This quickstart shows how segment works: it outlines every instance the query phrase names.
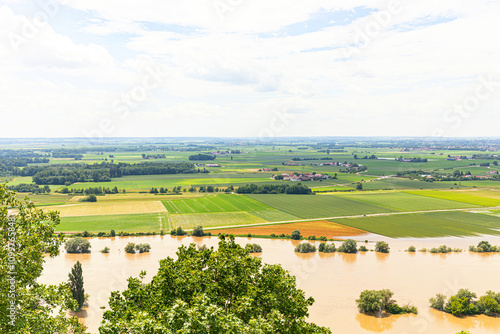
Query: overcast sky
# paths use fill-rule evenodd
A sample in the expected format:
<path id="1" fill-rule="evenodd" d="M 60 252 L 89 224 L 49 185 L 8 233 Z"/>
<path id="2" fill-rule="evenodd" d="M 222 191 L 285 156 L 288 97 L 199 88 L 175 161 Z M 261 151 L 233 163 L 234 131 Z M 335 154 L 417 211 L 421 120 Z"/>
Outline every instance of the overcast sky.
<path id="1" fill-rule="evenodd" d="M 139 1 L 107 0 L 0 0 L 0 137 L 243 136 L 498 136 L 500 97 L 500 2 L 492 0 L 414 0 L 410 1 L 310 0 L 143 0 Z"/>

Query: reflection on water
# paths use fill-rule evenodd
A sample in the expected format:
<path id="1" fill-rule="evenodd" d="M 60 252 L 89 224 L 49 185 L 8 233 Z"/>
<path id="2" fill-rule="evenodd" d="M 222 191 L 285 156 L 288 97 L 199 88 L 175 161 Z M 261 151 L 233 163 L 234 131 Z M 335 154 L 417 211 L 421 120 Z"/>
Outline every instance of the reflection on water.
<path id="1" fill-rule="evenodd" d="M 500 318 L 481 316 L 458 318 L 429 308 L 428 299 L 437 293 L 454 294 L 461 288 L 467 288 L 481 296 L 488 290 L 500 291 L 500 254 L 458 253 L 446 254 L 410 253 L 403 251 L 413 244 L 417 249 L 437 247 L 444 244 L 453 248 L 468 249 L 469 245 L 475 244 L 484 239 L 495 245 L 500 245 L 500 237 L 447 238 L 433 239 L 403 239 L 395 240 L 382 237 L 374 240 L 388 241 L 392 253 L 384 254 L 369 252 L 355 254 L 333 253 L 295 253 L 294 248 L 300 241 L 288 240 L 236 238 L 243 247 L 246 243 L 259 243 L 263 248 L 263 253 L 257 254 L 265 263 L 280 264 L 297 277 L 297 285 L 317 301 L 310 309 L 310 321 L 329 327 L 336 333 L 455 333 L 461 330 L 468 330 L 475 334 L 500 333 Z M 198 245 L 217 246 L 218 237 L 191 238 L 167 236 L 98 238 L 91 239 L 92 254 L 64 254 L 52 259 L 48 257 L 40 282 L 56 284 L 67 280 L 71 268 L 77 260 L 82 263 L 86 293 L 90 295 L 89 306 L 77 314 L 92 333 L 96 333 L 105 310 L 99 307 L 106 306 L 111 292 L 126 289 L 128 276 L 137 277 L 142 269 L 147 271 L 146 281 L 150 280 L 159 267 L 159 260 L 169 256 L 175 258 L 178 246 L 194 243 Z M 410 302 L 419 308 L 419 315 L 392 316 L 379 318 L 358 313 L 355 301 L 363 289 L 390 289 L 395 293 L 394 297 L 400 305 Z M 151 244 L 151 253 L 135 254 L 125 254 L 124 248 L 128 242 Z M 110 254 L 99 253 L 106 246 L 110 248 Z M 374 249 L 374 242 L 366 244 L 369 249 Z"/>
<path id="2" fill-rule="evenodd" d="M 388 330 L 392 328 L 394 323 L 397 319 L 401 317 L 401 315 L 386 315 L 388 314 L 373 316 L 375 315 L 368 315 L 359 313 L 356 315 L 356 319 L 361 327 L 366 330 L 373 332 L 383 332 Z"/>

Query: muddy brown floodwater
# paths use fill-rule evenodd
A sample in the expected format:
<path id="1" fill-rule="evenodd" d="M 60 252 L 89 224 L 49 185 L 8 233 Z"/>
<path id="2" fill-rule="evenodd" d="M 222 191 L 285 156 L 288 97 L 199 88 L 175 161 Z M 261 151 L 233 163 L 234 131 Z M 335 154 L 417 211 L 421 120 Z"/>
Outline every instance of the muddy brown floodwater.
<path id="1" fill-rule="evenodd" d="M 298 287 L 304 290 L 307 296 L 312 296 L 316 301 L 310 309 L 310 321 L 331 328 L 334 333 L 455 333 L 461 330 L 469 330 L 472 334 L 491 333 L 500 333 L 500 318 L 481 316 L 458 318 L 429 308 L 428 299 L 437 293 L 454 294 L 461 288 L 468 288 L 479 296 L 490 290 L 500 292 L 500 254 L 479 254 L 467 252 L 468 246 L 486 240 L 495 245 L 500 245 L 500 237 L 437 238 L 429 239 L 392 239 L 374 235 L 357 237 L 358 240 L 369 240 L 367 247 L 373 250 L 375 240 L 386 240 L 392 249 L 390 255 L 371 252 L 352 254 L 322 254 L 294 254 L 295 241 L 282 240 L 237 238 L 237 242 L 242 245 L 250 242 L 259 244 L 264 248 L 260 256 L 265 263 L 280 264 L 296 276 Z M 131 276 L 137 277 L 142 269 L 147 271 L 147 282 L 157 272 L 159 260 L 168 256 L 174 257 L 178 246 L 194 242 L 199 245 L 216 246 L 218 241 L 217 237 L 194 238 L 189 237 L 151 236 L 152 237 L 91 238 L 92 254 L 62 254 L 55 258 L 47 258 L 40 282 L 55 284 L 66 280 L 71 267 L 79 260 L 83 267 L 85 290 L 90 295 L 89 306 L 77 314 L 90 332 L 97 334 L 103 311 L 100 306 L 106 306 L 111 291 L 122 290 L 126 287 L 126 279 Z M 419 315 L 405 315 L 380 318 L 360 314 L 356 308 L 355 301 L 363 289 L 390 289 L 395 293 L 394 297 L 400 305 L 409 302 L 418 307 Z M 436 247 L 443 244 L 464 249 L 463 253 L 441 254 L 419 253 L 412 254 L 403 251 L 413 244 L 417 249 Z M 124 252 L 125 245 L 131 241 L 138 243 L 151 243 L 151 253 L 131 255 Z M 98 253 L 105 245 L 111 248 L 110 254 Z"/>

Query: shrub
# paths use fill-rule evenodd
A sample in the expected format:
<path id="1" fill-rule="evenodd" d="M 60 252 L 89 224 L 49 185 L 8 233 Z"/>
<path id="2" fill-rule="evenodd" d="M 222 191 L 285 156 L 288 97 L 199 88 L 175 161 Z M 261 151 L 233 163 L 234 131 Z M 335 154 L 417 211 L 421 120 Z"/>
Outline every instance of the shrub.
<path id="1" fill-rule="evenodd" d="M 104 232 L 98 232 L 97 236 L 98 234 L 98 237 L 102 237 L 106 235 L 106 233 Z"/>
<path id="2" fill-rule="evenodd" d="M 90 235 L 91 234 L 87 231 L 84 231 L 82 234 L 83 237 L 89 237 Z"/>
<path id="3" fill-rule="evenodd" d="M 125 247 L 125 252 L 131 254 L 135 254 L 135 243 L 129 242 Z"/>
<path id="4" fill-rule="evenodd" d="M 495 246 L 490 245 L 488 241 L 482 241 L 478 243 L 477 247 L 473 246 L 471 246 L 469 247 L 469 251 L 476 252 L 481 252 L 479 253 L 488 252 L 500 252 L 500 246 L 497 247 Z"/>
<path id="5" fill-rule="evenodd" d="M 448 253 L 452 252 L 452 250 L 451 248 L 446 246 L 447 245 L 442 245 L 437 248 L 431 248 L 430 253 Z"/>
<path id="6" fill-rule="evenodd" d="M 138 244 L 135 246 L 135 250 L 136 250 L 140 253 L 150 252 L 151 246 L 149 244 L 145 243 L 142 244 Z"/>
<path id="7" fill-rule="evenodd" d="M 192 235 L 198 237 L 203 237 L 204 235 L 203 228 L 202 226 L 198 226 L 193 229 Z"/>
<path id="8" fill-rule="evenodd" d="M 116 233 L 115 234 L 115 230 L 111 230 L 110 232 L 110 236 L 113 237 L 115 237 Z"/>
<path id="9" fill-rule="evenodd" d="M 312 235 L 308 237 L 308 240 L 316 240 L 316 237 L 313 235 Z"/>
<path id="10" fill-rule="evenodd" d="M 90 253 L 90 251 L 91 245 L 89 241 L 81 237 L 76 237 L 71 239 L 66 242 L 65 247 L 67 253 Z"/>
<path id="11" fill-rule="evenodd" d="M 303 242 L 296 246 L 295 251 L 296 252 L 301 253 L 305 253 L 316 252 L 316 247 L 312 244 L 308 242 Z"/>
<path id="12" fill-rule="evenodd" d="M 262 251 L 262 247 L 258 244 L 246 244 L 245 249 L 250 253 L 261 253 Z"/>
<path id="13" fill-rule="evenodd" d="M 332 253 L 336 251 L 335 245 L 333 243 L 331 244 L 321 243 L 319 246 L 318 251 L 321 252 L 328 253 Z"/>
<path id="14" fill-rule="evenodd" d="M 408 304 L 401 307 L 392 298 L 393 292 L 387 289 L 381 290 L 365 290 L 361 292 L 360 297 L 356 301 L 358 309 L 362 312 L 371 313 L 385 312 L 393 314 L 400 314 L 413 313 L 417 314 L 418 312 L 417 308 Z"/>
<path id="15" fill-rule="evenodd" d="M 105 247 L 101 250 L 99 251 L 102 253 L 109 253 L 110 252 L 110 248 L 106 246 L 107 247 Z"/>
<path id="16" fill-rule="evenodd" d="M 320 236 L 318 239 L 318 240 L 323 241 L 327 241 L 327 237 L 323 236 Z"/>
<path id="17" fill-rule="evenodd" d="M 431 308 L 433 308 L 440 311 L 444 311 L 444 308 L 446 300 L 446 296 L 442 294 L 437 294 L 436 297 L 433 297 L 429 300 Z"/>
<path id="18" fill-rule="evenodd" d="M 359 251 L 363 251 L 364 252 L 368 251 L 368 250 L 365 245 L 361 245 L 359 248 Z"/>
<path id="19" fill-rule="evenodd" d="M 375 248 L 375 252 L 385 253 L 389 253 L 390 248 L 388 244 L 386 242 L 382 241 L 378 241 L 376 244 Z"/>
<path id="20" fill-rule="evenodd" d="M 406 250 L 409 252 L 415 252 L 416 250 L 417 249 L 413 246 L 408 246 L 410 247 Z"/>
<path id="21" fill-rule="evenodd" d="M 357 242 L 351 239 L 346 239 L 338 249 L 338 252 L 349 253 L 357 253 Z"/>
<path id="22" fill-rule="evenodd" d="M 302 238 L 302 236 L 299 230 L 294 230 L 291 235 L 291 239 L 296 240 L 301 240 Z"/>

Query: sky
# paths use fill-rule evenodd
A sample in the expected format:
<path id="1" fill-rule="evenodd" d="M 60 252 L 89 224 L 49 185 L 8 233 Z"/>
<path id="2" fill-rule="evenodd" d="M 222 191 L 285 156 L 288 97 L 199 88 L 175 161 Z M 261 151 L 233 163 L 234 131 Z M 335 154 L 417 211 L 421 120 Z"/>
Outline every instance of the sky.
<path id="1" fill-rule="evenodd" d="M 387 1 L 367 0 L 196 0 L 0 0 L 0 138 L 56 137 L 185 137 L 382 136 L 471 137 L 497 136 L 500 117 L 500 39 L 496 36 L 500 28 L 500 2 L 495 0 L 393 0 Z"/>

